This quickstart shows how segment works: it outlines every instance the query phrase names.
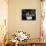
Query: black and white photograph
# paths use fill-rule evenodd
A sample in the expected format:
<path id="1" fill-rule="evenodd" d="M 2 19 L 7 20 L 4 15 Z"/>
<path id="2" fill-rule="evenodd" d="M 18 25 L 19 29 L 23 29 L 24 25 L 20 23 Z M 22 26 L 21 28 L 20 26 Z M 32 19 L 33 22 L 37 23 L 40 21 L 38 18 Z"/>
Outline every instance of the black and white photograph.
<path id="1" fill-rule="evenodd" d="M 22 9 L 22 20 L 36 20 L 36 10 L 34 9 Z"/>

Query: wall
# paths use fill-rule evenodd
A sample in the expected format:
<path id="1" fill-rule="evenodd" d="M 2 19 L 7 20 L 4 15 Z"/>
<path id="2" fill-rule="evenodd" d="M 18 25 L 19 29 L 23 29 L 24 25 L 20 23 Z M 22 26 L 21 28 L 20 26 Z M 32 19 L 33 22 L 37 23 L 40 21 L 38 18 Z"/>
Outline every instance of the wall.
<path id="1" fill-rule="evenodd" d="M 40 0 L 9 0 L 9 10 L 8 23 L 9 21 L 8 25 L 8 29 L 9 31 L 8 32 L 9 36 L 13 34 L 13 33 L 17 33 L 15 32 L 19 30 L 20 31 L 26 31 L 26 32 L 31 34 L 31 38 L 39 38 L 40 36 L 40 32 L 41 28 L 40 30 L 40 25 L 41 21 L 40 23 L 41 18 L 41 14 L 40 11 L 41 13 L 40 8 Z M 36 20 L 34 21 L 22 21 L 21 16 L 21 9 L 36 9 Z"/>

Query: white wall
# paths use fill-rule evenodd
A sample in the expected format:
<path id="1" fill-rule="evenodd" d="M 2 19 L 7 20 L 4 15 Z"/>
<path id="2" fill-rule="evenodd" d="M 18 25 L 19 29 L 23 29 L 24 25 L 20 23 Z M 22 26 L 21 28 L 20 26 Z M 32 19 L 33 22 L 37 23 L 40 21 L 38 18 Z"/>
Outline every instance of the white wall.
<path id="1" fill-rule="evenodd" d="M 40 0 L 9 0 L 9 11 L 8 22 L 9 20 L 8 26 L 9 32 L 8 30 L 9 36 L 13 34 L 13 33 L 17 33 L 15 32 L 19 30 L 20 31 L 26 31 L 26 32 L 31 34 L 31 38 L 39 38 L 40 36 L 40 27 L 41 21 L 40 23 L 41 18 L 41 14 L 40 9 L 41 11 L 40 6 Z M 36 20 L 34 21 L 22 21 L 21 16 L 21 9 L 36 9 Z"/>

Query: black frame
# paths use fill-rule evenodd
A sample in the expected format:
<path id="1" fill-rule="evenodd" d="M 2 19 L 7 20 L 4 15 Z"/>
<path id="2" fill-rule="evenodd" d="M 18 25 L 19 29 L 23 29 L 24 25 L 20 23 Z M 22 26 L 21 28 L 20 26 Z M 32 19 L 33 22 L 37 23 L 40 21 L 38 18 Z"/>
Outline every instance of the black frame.
<path id="1" fill-rule="evenodd" d="M 36 9 L 22 9 L 21 13 L 22 11 L 22 20 L 36 20 Z"/>

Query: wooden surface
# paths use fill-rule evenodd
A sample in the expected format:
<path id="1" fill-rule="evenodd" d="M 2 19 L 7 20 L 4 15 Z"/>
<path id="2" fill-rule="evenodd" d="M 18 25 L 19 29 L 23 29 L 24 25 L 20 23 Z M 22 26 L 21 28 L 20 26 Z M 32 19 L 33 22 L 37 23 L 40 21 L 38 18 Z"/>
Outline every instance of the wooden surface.
<path id="1" fill-rule="evenodd" d="M 18 43 L 18 46 L 46 46 L 46 42 L 44 42 L 39 39 L 34 39 L 30 40 L 25 41 L 27 42 L 22 41 Z M 10 42 L 5 46 L 15 46 L 16 43 Z"/>
<path id="2" fill-rule="evenodd" d="M 31 44 L 18 44 L 18 46 L 46 46 L 46 43 L 33 43 Z"/>
<path id="3" fill-rule="evenodd" d="M 15 46 L 15 43 L 11 42 L 9 42 L 4 46 Z"/>
<path id="4" fill-rule="evenodd" d="M 35 46 L 46 46 L 46 43 L 36 43 Z"/>
<path id="5" fill-rule="evenodd" d="M 27 40 L 27 42 L 22 41 L 18 43 L 18 46 L 46 46 L 46 42 L 42 41 L 44 40 L 38 39 L 33 39 L 31 40 Z"/>

